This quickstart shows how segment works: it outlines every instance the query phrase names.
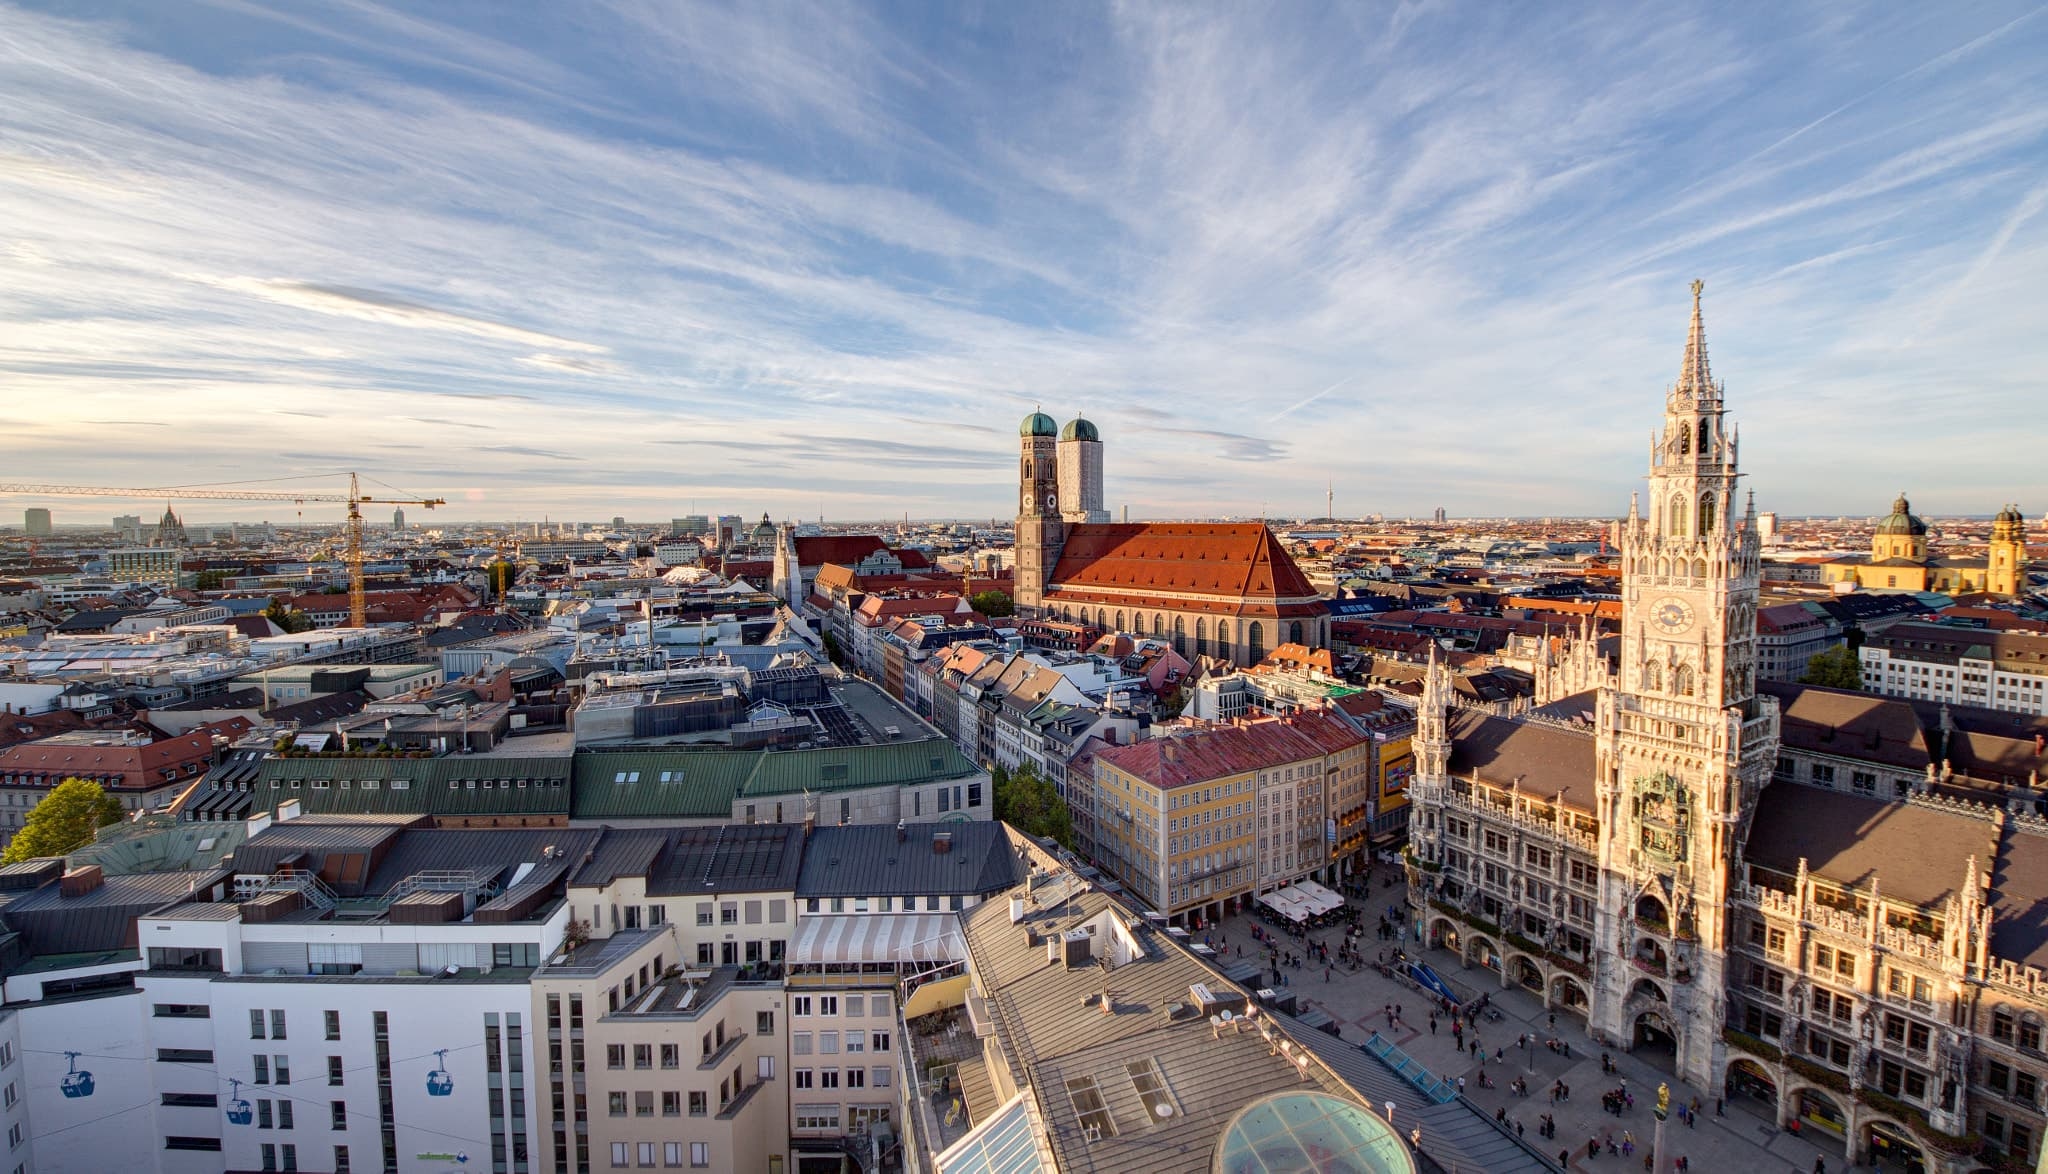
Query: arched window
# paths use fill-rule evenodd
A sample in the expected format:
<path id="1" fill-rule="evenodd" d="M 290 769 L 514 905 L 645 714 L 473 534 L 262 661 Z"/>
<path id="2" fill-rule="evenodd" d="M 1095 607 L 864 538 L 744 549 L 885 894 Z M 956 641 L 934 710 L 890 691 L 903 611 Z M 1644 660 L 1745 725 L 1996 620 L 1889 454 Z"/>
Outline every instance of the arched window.
<path id="1" fill-rule="evenodd" d="M 1106 629 L 1108 626 L 1108 618 L 1105 609 L 1098 608 L 1096 614 L 1096 627 Z"/>
<path id="2" fill-rule="evenodd" d="M 1289 629 L 1289 641 L 1296 644 L 1305 644 L 1303 624 L 1298 620 L 1291 622 Z"/>
<path id="3" fill-rule="evenodd" d="M 1708 493 L 1701 496 L 1698 514 L 1699 523 L 1698 528 L 1698 533 L 1704 536 L 1714 532 L 1716 524 L 1716 502 L 1713 493 Z"/>
<path id="4" fill-rule="evenodd" d="M 1173 646 L 1176 654 L 1185 657 L 1187 651 L 1185 639 L 1185 632 L 1184 617 L 1177 614 L 1172 620 L 1172 630 Z"/>
<path id="5" fill-rule="evenodd" d="M 1681 423 L 1675 446 L 1676 453 L 1682 456 L 1691 454 L 1691 428 L 1689 423 Z"/>
<path id="6" fill-rule="evenodd" d="M 1120 608 L 1115 614 L 1115 631 L 1120 633 L 1126 631 L 1125 614 Z"/>
<path id="7" fill-rule="evenodd" d="M 1702 418 L 1699 422 L 1697 433 L 1698 451 L 1703 455 L 1708 454 L 1711 444 L 1712 427 L 1710 419 Z"/>
<path id="8" fill-rule="evenodd" d="M 1707 576 L 1707 562 L 1702 558 L 1694 561 L 1692 574 L 1694 578 L 1704 580 Z"/>
<path id="9" fill-rule="evenodd" d="M 1660 557 L 1657 561 L 1657 576 L 1664 577 L 1668 576 L 1669 572 L 1668 560 Z"/>
<path id="10" fill-rule="evenodd" d="M 1682 537 L 1686 534 L 1685 523 L 1689 512 L 1684 497 L 1674 496 L 1669 503 L 1667 534 L 1672 537 Z"/>
<path id="11" fill-rule="evenodd" d="M 1264 636 L 1262 623 L 1258 621 L 1252 621 L 1248 626 L 1246 633 L 1247 647 L 1247 661 L 1255 663 L 1263 660 L 1264 656 L 1263 640 Z"/>
<path id="12" fill-rule="evenodd" d="M 1207 655 L 1208 649 L 1207 624 L 1205 619 L 1198 618 L 1195 628 L 1195 652 L 1198 657 Z"/>
<path id="13" fill-rule="evenodd" d="M 1690 696 L 1693 692 L 1693 674 L 1690 666 L 1682 664 L 1673 665 L 1671 676 L 1672 680 L 1672 693 L 1682 696 Z"/>
<path id="14" fill-rule="evenodd" d="M 1152 618 L 1152 629 L 1151 633 L 1153 637 L 1158 638 L 1163 636 L 1165 632 L 1165 624 L 1163 615 L 1156 612 Z"/>
<path id="15" fill-rule="evenodd" d="M 1219 620 L 1216 626 L 1216 642 L 1218 655 L 1227 658 L 1233 658 L 1233 651 L 1231 645 L 1230 626 L 1227 620 Z"/>
<path id="16" fill-rule="evenodd" d="M 1661 689 L 1663 676 L 1661 663 L 1653 660 L 1646 664 L 1644 670 L 1644 688 L 1654 690 Z"/>

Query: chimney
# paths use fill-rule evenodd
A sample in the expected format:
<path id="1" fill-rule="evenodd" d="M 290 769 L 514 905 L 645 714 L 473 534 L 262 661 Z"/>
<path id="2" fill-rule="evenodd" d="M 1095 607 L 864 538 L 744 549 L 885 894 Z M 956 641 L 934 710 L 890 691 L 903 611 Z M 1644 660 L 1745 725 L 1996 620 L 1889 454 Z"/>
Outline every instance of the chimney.
<path id="1" fill-rule="evenodd" d="M 907 840 L 907 827 L 904 821 L 900 820 L 896 826 L 896 838 L 897 842 L 901 843 Z"/>
<path id="2" fill-rule="evenodd" d="M 945 855 L 951 851 L 952 843 L 952 836 L 950 832 L 938 832 L 933 834 L 932 845 L 932 850 L 935 855 Z"/>
<path id="3" fill-rule="evenodd" d="M 279 823 L 287 822 L 299 818 L 302 813 L 302 800 L 298 798 L 291 798 L 279 803 L 276 809 L 275 820 Z"/>
<path id="4" fill-rule="evenodd" d="M 60 897 L 65 898 L 72 898 L 86 895 L 100 888 L 103 883 L 104 875 L 102 868 L 97 865 L 86 865 L 66 872 L 60 880 Z"/>

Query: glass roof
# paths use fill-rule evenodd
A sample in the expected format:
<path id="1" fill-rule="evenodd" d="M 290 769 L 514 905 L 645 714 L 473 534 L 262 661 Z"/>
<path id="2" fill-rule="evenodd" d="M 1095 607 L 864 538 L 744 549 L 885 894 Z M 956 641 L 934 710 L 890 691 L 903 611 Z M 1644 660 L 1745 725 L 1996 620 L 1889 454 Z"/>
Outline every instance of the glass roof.
<path id="1" fill-rule="evenodd" d="M 1216 1151 L 1214 1174 L 1415 1174 L 1416 1168 L 1404 1142 L 1383 1120 L 1361 1105 L 1315 1091 L 1274 1094 L 1248 1105 L 1228 1123 Z"/>

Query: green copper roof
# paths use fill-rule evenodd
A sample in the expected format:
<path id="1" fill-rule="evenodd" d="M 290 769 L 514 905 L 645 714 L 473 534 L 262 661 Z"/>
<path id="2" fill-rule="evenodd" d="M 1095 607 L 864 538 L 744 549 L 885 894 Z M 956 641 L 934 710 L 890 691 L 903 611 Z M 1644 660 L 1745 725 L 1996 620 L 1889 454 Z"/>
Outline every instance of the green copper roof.
<path id="1" fill-rule="evenodd" d="M 1099 430 L 1091 421 L 1078 416 L 1065 426 L 1061 433 L 1061 439 L 1100 442 Z"/>
<path id="2" fill-rule="evenodd" d="M 977 774 L 977 769 L 949 740 L 933 739 L 873 746 L 784 751 L 740 751 L 709 749 L 622 750 L 579 753 L 576 757 L 573 815 L 578 819 L 682 817 L 686 818 L 730 817 L 733 803 L 741 799 L 795 799 L 799 806 L 784 813 L 791 820 L 800 818 L 802 796 L 893 785 L 915 785 Z"/>
<path id="3" fill-rule="evenodd" d="M 1042 412 L 1035 411 L 1025 417 L 1020 425 L 1020 437 L 1033 437 L 1042 436 L 1050 437 L 1058 435 L 1058 425 L 1054 419 Z"/>

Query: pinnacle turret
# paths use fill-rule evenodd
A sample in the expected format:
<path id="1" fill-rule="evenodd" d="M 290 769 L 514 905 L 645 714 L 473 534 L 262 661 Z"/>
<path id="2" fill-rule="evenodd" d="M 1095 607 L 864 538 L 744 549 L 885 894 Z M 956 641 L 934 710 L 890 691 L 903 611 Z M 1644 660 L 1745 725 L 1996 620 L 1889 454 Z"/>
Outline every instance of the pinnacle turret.
<path id="1" fill-rule="evenodd" d="M 1679 376 L 1670 393 L 1669 401 L 1673 406 L 1702 404 L 1719 400 L 1722 389 L 1712 379 L 1705 340 L 1701 304 L 1704 281 L 1696 280 L 1692 284 L 1693 303 L 1689 332 Z"/>

